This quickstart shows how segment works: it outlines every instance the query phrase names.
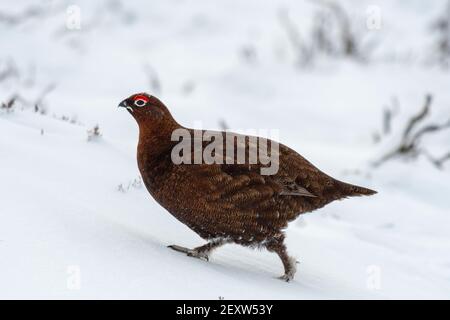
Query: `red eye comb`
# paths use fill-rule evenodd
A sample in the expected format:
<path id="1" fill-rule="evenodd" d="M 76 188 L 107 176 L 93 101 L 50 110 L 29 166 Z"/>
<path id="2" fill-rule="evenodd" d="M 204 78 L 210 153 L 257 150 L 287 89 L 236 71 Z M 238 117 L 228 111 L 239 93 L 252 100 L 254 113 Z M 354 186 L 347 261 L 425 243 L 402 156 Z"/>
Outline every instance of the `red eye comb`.
<path id="1" fill-rule="evenodd" d="M 143 95 L 137 95 L 133 97 L 133 101 L 135 101 L 139 99 L 143 100 L 147 102 L 149 101 L 149 98 L 147 96 Z"/>

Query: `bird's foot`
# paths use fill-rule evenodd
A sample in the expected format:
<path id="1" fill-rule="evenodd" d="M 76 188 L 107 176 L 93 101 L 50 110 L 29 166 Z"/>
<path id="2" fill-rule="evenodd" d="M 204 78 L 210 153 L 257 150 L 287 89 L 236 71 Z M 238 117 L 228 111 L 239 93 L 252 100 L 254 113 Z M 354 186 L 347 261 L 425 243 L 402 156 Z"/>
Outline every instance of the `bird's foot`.
<path id="1" fill-rule="evenodd" d="M 168 247 L 176 251 L 184 253 L 188 256 L 197 258 L 202 260 L 209 261 L 209 252 L 202 250 L 191 249 L 183 247 L 176 245 L 170 245 Z"/>
<path id="2" fill-rule="evenodd" d="M 209 256 L 207 252 L 204 252 L 200 251 L 193 249 L 195 250 L 189 250 L 191 251 L 187 253 L 188 256 L 197 258 L 205 261 L 209 261 Z"/>
<path id="3" fill-rule="evenodd" d="M 176 251 L 181 252 L 186 254 L 192 249 L 190 249 L 176 245 L 169 245 L 168 248 L 170 248 Z"/>
<path id="4" fill-rule="evenodd" d="M 279 279 L 286 282 L 291 282 L 289 281 L 293 280 L 294 276 L 293 274 L 285 274 L 277 278 Z"/>
<path id="5" fill-rule="evenodd" d="M 285 274 L 277 278 L 284 281 L 289 282 L 294 279 L 295 274 L 297 270 L 296 265 L 299 264 L 299 260 L 298 262 L 295 258 L 290 257 L 289 260 L 289 266 L 287 270 L 286 269 Z"/>

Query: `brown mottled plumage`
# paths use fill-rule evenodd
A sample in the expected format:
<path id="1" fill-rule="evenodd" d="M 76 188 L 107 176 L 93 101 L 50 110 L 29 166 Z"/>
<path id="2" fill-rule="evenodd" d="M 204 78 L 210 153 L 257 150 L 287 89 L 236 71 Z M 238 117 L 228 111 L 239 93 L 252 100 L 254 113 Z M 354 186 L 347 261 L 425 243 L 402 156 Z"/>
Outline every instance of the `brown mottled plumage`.
<path id="1" fill-rule="evenodd" d="M 338 181 L 322 172 L 293 150 L 283 145 L 279 144 L 279 171 L 273 175 L 261 175 L 262 163 L 250 164 L 246 156 L 246 164 L 173 164 L 171 157 L 172 148 L 179 142 L 171 140 L 172 131 L 183 127 L 175 121 L 163 103 L 155 97 L 141 92 L 121 102 L 119 106 L 127 108 L 139 125 L 139 139 L 137 155 L 139 169 L 146 187 L 155 200 L 179 220 L 209 242 L 205 245 L 192 250 L 174 245 L 170 248 L 200 258 L 207 259 L 211 250 L 226 243 L 234 243 L 254 247 L 263 247 L 278 254 L 284 265 L 285 273 L 281 278 L 288 281 L 292 279 L 295 273 L 296 260 L 288 256 L 285 244 L 283 229 L 301 214 L 318 209 L 333 201 L 347 197 L 376 194 L 375 191 Z M 245 147 L 248 153 L 250 140 L 245 138 Z M 271 140 L 266 140 L 270 146 Z"/>

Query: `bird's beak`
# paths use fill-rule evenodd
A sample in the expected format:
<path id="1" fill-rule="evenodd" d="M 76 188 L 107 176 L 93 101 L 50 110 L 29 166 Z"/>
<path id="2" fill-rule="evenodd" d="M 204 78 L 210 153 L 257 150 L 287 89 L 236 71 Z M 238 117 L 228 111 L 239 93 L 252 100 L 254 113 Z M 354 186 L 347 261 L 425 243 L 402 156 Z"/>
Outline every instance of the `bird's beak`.
<path id="1" fill-rule="evenodd" d="M 123 100 L 118 106 L 119 108 L 123 107 L 121 108 L 125 108 L 132 112 L 133 112 L 133 110 L 128 104 L 127 100 Z"/>
<path id="2" fill-rule="evenodd" d="M 127 108 L 128 106 L 127 102 L 128 101 L 124 100 L 117 106 L 120 107 Z"/>

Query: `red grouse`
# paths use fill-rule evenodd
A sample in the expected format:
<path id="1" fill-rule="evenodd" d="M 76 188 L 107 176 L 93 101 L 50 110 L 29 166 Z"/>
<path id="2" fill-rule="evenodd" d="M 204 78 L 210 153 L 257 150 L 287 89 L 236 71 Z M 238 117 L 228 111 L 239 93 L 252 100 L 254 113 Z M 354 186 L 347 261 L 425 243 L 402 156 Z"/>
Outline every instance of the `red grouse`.
<path id="1" fill-rule="evenodd" d="M 265 248 L 279 256 L 283 264 L 285 272 L 281 279 L 288 281 L 292 279 L 296 271 L 296 260 L 288 255 L 284 240 L 284 228 L 301 214 L 318 209 L 333 201 L 353 196 L 374 195 L 375 191 L 339 181 L 322 172 L 293 150 L 272 140 L 223 132 L 211 132 L 185 128 L 176 122 L 167 108 L 158 98 L 144 93 L 139 93 L 131 96 L 120 103 L 120 107 L 125 107 L 138 123 L 139 129 L 139 140 L 137 154 L 138 166 L 146 187 L 155 200 L 181 222 L 208 242 L 204 245 L 193 249 L 189 249 L 175 245 L 169 247 L 191 256 L 207 260 L 212 250 L 226 243 L 233 243 L 255 248 Z M 184 147 L 180 153 L 180 138 L 184 134 L 192 138 Z M 213 160 L 200 158 L 209 151 Z M 269 170 L 272 165 L 276 170 Z M 272 163 L 267 162 L 270 157 Z"/>

